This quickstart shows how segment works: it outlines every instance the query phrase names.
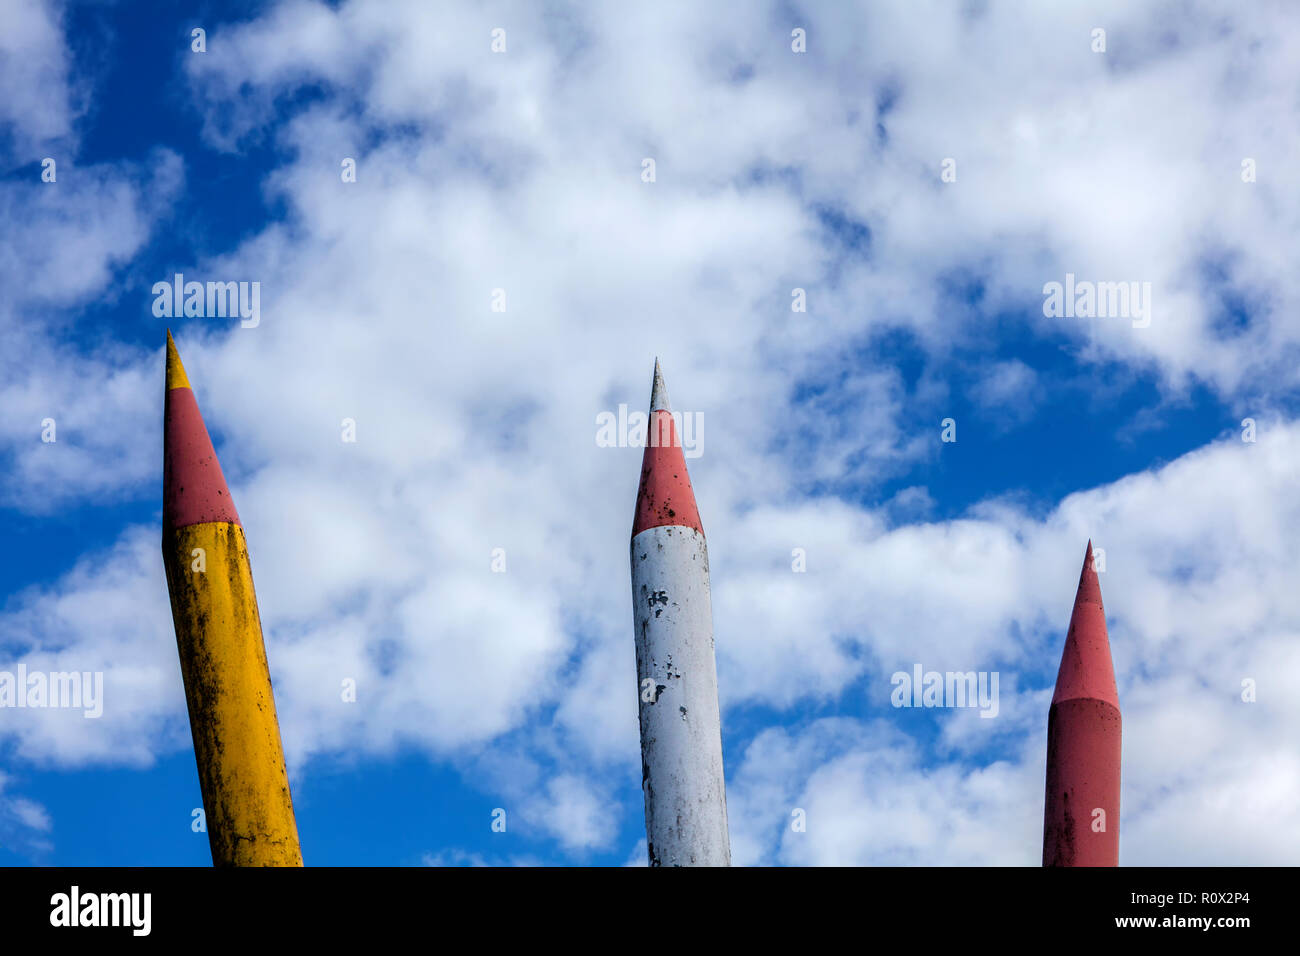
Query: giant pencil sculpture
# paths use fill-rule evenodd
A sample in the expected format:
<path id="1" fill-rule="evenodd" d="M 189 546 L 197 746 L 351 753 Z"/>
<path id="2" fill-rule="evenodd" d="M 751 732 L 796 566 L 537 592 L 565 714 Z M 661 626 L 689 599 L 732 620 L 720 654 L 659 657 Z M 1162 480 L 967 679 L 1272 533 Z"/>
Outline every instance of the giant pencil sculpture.
<path id="1" fill-rule="evenodd" d="M 650 866 L 729 866 L 730 859 L 706 542 L 659 366 L 656 360 L 646 444 L 631 540 L 631 565 L 646 828 Z"/>
<path id="2" fill-rule="evenodd" d="M 162 548 L 213 863 L 217 866 L 302 866 L 302 860 L 247 548 L 240 520 L 172 338 L 167 334 L 166 368 L 163 528 Z"/>
<path id="3" fill-rule="evenodd" d="M 1043 866 L 1118 866 L 1120 811 L 1121 716 L 1100 588 L 1089 540 L 1049 715 L 1043 850 Z"/>

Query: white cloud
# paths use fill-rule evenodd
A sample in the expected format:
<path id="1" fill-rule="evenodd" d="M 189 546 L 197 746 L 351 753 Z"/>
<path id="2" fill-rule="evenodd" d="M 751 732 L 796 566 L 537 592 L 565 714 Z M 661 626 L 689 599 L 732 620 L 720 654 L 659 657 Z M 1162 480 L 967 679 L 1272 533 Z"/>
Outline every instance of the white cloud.
<path id="1" fill-rule="evenodd" d="M 628 858 L 623 865 L 626 867 L 648 867 L 648 845 L 645 839 L 637 840 L 637 842 Z"/>
<path id="2" fill-rule="evenodd" d="M 523 806 L 526 818 L 536 821 L 566 849 L 574 850 L 602 848 L 608 845 L 616 833 L 619 807 L 585 780 L 572 774 L 562 774 L 547 781 L 544 794 L 538 794 Z"/>
<path id="3" fill-rule="evenodd" d="M 12 0 L 0 8 L 0 87 L 8 94 L 0 100 L 0 161 L 15 161 L 20 165 L 41 160 L 51 146 L 66 146 L 71 137 L 73 123 L 78 114 L 78 99 L 69 83 L 70 54 L 64 41 L 62 28 L 63 4 L 31 0 Z"/>
<path id="4" fill-rule="evenodd" d="M 12 672 L 21 661 L 31 673 L 103 673 L 102 717 L 86 718 L 84 708 L 51 708 L 7 710 L 0 738 L 17 742 L 15 756 L 32 763 L 72 766 L 101 763 L 151 764 L 158 754 L 169 752 L 189 742 L 175 641 L 170 619 L 158 539 L 154 532 L 131 528 L 114 547 L 88 555 L 51 586 L 30 589 L 18 595 L 0 619 L 0 669 Z"/>
<path id="5" fill-rule="evenodd" d="M 161 447 L 156 393 L 161 379 L 155 357 L 103 337 L 104 330 L 78 327 L 70 312 L 94 301 L 107 305 L 122 297 L 113 280 L 146 243 L 177 197 L 184 181 L 183 163 L 175 153 L 159 148 L 141 162 L 76 167 L 69 157 L 60 163 L 57 182 L 9 183 L 0 193 L 0 216 L 8 225 L 0 244 L 0 458 L 10 477 L 0 489 L 0 505 L 40 514 L 82 500 L 105 500 L 114 494 L 135 492 L 155 475 Z M 82 353 L 68 343 L 75 338 L 99 346 Z M 47 421 L 53 421 L 53 441 L 48 441 Z M 151 299 L 139 302 L 145 315 Z"/>
<path id="6" fill-rule="evenodd" d="M 798 733 L 775 727 L 762 733 L 751 744 L 729 790 L 735 862 L 744 865 L 778 862 L 795 865 L 1021 865 L 1037 863 L 1041 848 L 1041 781 L 1035 786 L 1030 767 L 999 762 L 981 768 L 955 764 L 923 767 L 916 743 L 900 728 L 886 723 L 833 718 L 816 722 Z"/>
<path id="7" fill-rule="evenodd" d="M 1034 393 L 1038 385 L 1038 374 L 1018 358 L 994 363 L 984 370 L 971 390 L 975 401 L 989 412 L 1000 416 L 1003 423 L 1014 424 L 1031 418 L 1036 403 Z"/>
<path id="8" fill-rule="evenodd" d="M 40 804 L 21 795 L 4 792 L 9 789 L 10 779 L 5 773 L 0 772 L 0 847 L 22 853 L 44 854 L 52 848 L 48 835 L 53 825 L 49 812 Z"/>

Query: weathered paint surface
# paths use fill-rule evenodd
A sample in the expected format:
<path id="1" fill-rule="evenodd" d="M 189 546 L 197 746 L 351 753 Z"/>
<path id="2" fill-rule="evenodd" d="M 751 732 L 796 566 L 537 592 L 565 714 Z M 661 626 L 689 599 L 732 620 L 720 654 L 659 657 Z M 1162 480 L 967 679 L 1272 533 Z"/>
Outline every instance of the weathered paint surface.
<path id="1" fill-rule="evenodd" d="M 1092 549 L 1089 541 L 1049 716 L 1043 851 L 1043 866 L 1118 866 L 1122 722 L 1098 578 L 1092 564 Z M 1093 827 L 1097 809 L 1105 811 L 1105 830 L 1100 832 Z"/>
<path id="2" fill-rule="evenodd" d="M 302 866 L 302 860 L 247 548 L 228 490 L 186 376 L 169 333 L 167 352 L 167 399 L 165 409 L 164 523 L 162 548 L 213 861 L 218 866 Z M 195 549 L 203 549 L 205 570 L 193 570 Z"/>
<path id="3" fill-rule="evenodd" d="M 729 866 L 730 859 L 707 549 L 680 445 L 673 441 L 646 446 L 630 551 L 647 842 L 650 866 Z M 667 395 L 657 361 L 651 400 L 651 428 L 672 435 Z"/>
<path id="4" fill-rule="evenodd" d="M 242 529 L 233 523 L 213 522 L 172 530 L 165 535 L 163 550 L 182 671 L 214 865 L 257 866 L 300 866 L 302 859 L 249 560 Z M 206 572 L 193 572 L 191 553 L 198 547 L 206 552 Z"/>
<path id="5" fill-rule="evenodd" d="M 1096 699 L 1077 698 L 1052 705 L 1049 715 L 1045 818 L 1043 852 L 1043 866 L 1118 866 L 1121 736 L 1121 716 L 1117 708 Z M 1100 808 L 1105 811 L 1106 832 L 1094 832 L 1094 810 Z"/>
<path id="6" fill-rule="evenodd" d="M 697 530 L 679 526 L 658 526 L 645 531 L 632 538 L 631 553 L 640 719 L 647 840 L 651 865 L 730 865 L 730 858 L 706 541 Z M 647 677 L 654 682 L 647 694 L 645 682 Z"/>

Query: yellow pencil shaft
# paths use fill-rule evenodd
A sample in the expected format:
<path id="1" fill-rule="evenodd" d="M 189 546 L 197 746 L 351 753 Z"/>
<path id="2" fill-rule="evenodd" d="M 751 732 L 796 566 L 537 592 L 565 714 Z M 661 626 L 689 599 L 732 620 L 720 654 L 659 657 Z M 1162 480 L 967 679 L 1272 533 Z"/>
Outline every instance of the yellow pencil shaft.
<path id="1" fill-rule="evenodd" d="M 248 554 L 241 526 L 226 522 L 207 522 L 165 532 L 163 552 L 213 861 L 216 866 L 299 866 L 303 865 Z"/>

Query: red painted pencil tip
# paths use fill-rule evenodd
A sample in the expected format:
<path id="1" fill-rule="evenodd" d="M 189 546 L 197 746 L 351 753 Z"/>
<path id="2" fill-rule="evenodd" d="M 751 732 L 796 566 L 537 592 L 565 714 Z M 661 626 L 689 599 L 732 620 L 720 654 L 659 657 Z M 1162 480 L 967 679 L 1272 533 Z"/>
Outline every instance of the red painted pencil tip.
<path id="1" fill-rule="evenodd" d="M 214 449 L 174 343 L 169 332 L 167 338 L 165 406 L 164 411 L 164 461 L 163 530 L 186 527 L 207 522 L 226 522 L 239 525 L 240 521 Z"/>
<path id="2" fill-rule="evenodd" d="M 1118 697 L 1099 582 L 1090 540 L 1086 551 L 1069 628 L 1062 656 L 1052 703 L 1081 698 L 1101 700 L 1119 708 Z"/>
<path id="3" fill-rule="evenodd" d="M 702 527 L 681 444 L 670 410 L 668 397 L 659 363 L 656 358 L 653 380 L 645 449 L 632 532 L 633 536 L 650 528 L 668 526 L 684 526 L 703 533 Z"/>

